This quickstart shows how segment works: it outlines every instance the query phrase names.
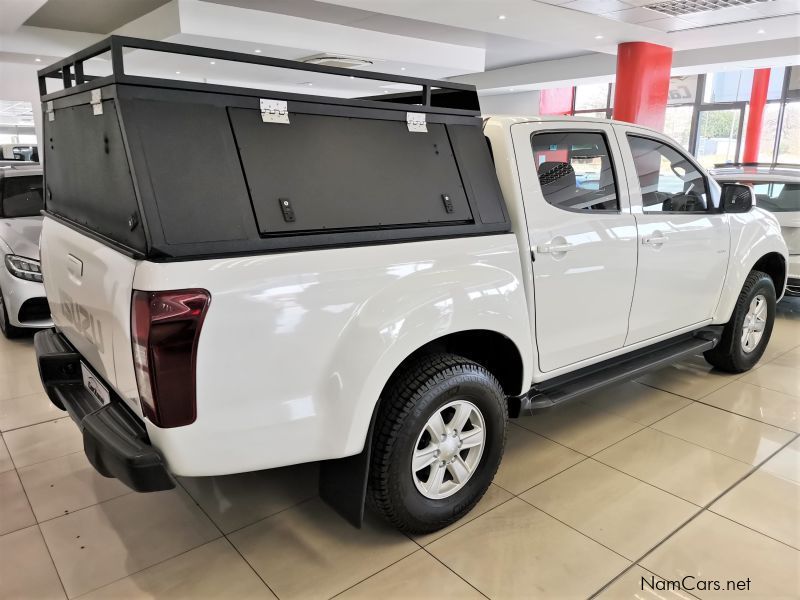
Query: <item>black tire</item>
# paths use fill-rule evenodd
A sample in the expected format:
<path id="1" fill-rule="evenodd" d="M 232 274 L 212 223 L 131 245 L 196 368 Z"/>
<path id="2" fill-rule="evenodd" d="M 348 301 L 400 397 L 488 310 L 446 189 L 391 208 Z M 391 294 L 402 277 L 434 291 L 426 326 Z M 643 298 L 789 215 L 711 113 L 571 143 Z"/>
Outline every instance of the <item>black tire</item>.
<path id="1" fill-rule="evenodd" d="M 0 293 L 0 332 L 8 339 L 14 339 L 20 337 L 24 330 L 21 328 L 14 326 L 10 323 L 6 306 L 1 290 Z"/>
<path id="2" fill-rule="evenodd" d="M 764 272 L 752 271 L 748 276 L 740 293 L 730 321 L 726 324 L 719 344 L 714 348 L 704 353 L 705 360 L 718 369 L 732 373 L 740 373 L 751 369 L 761 358 L 768 344 L 773 328 L 776 311 L 776 291 L 771 277 Z M 755 348 L 749 352 L 745 352 L 741 341 L 744 323 L 752 301 L 757 295 L 762 295 L 766 300 L 767 317 L 762 337 Z"/>
<path id="3" fill-rule="evenodd" d="M 482 366 L 465 358 L 449 354 L 426 355 L 412 361 L 388 383 L 381 401 L 374 432 L 369 482 L 372 503 L 394 527 L 410 533 L 427 533 L 446 527 L 468 513 L 486 492 L 499 466 L 504 450 L 508 416 L 505 395 L 496 378 Z M 431 416 L 454 400 L 466 400 L 479 410 L 485 426 L 485 439 L 482 452 L 473 472 L 462 488 L 446 498 L 432 499 L 424 496 L 416 486 L 411 469 L 412 456 L 422 431 Z"/>

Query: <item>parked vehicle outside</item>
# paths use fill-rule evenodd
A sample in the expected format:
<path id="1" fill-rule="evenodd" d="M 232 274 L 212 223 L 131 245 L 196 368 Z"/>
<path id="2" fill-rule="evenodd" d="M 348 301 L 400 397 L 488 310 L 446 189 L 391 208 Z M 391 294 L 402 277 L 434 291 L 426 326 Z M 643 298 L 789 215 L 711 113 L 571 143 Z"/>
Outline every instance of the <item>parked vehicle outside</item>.
<path id="1" fill-rule="evenodd" d="M 362 523 L 367 498 L 390 523 L 406 532 L 431 532 L 466 515 L 487 490 L 503 456 L 508 421 L 698 353 L 722 371 L 741 373 L 755 366 L 771 338 L 776 301 L 785 293 L 787 250 L 774 214 L 753 206 L 752 189 L 738 184 L 719 185 L 671 139 L 647 128 L 595 118 L 480 117 L 476 90 L 463 84 L 403 78 L 402 84 L 422 91 L 355 98 L 307 96 L 127 75 L 120 72 L 44 96 L 47 196 L 40 256 L 55 326 L 34 336 L 40 372 L 49 397 L 80 425 L 87 457 L 99 472 L 142 492 L 173 488 L 175 476 L 212 476 L 321 460 L 320 495 L 353 523 Z M 80 75 L 82 60 L 108 50 L 112 65 L 123 65 L 128 48 L 186 54 L 187 46 L 114 37 L 40 72 L 40 89 L 67 64 Z M 241 55 L 244 62 L 339 76 L 392 80 L 397 77 Z M 216 51 L 196 50 L 207 60 Z"/>
<path id="2" fill-rule="evenodd" d="M 41 211 L 44 207 L 42 191 L 42 169 L 38 166 L 17 166 L 13 167 L 0 167 L 0 252 L 4 261 L 0 268 L 0 332 L 7 337 L 15 337 L 30 329 L 53 327 L 43 285 L 39 259 L 39 241 L 42 225 Z"/>
<path id="3" fill-rule="evenodd" d="M 753 186 L 756 198 L 756 205 L 773 213 L 781 225 L 782 234 L 789 250 L 788 275 L 786 296 L 800 296 L 800 165 L 741 165 L 739 166 L 720 166 L 712 171 L 714 178 L 721 183 L 738 182 Z"/>
<path id="4" fill-rule="evenodd" d="M 38 146 L 35 144 L 2 144 L 0 147 L 0 159 L 5 161 L 26 162 L 39 162 L 39 157 Z"/>

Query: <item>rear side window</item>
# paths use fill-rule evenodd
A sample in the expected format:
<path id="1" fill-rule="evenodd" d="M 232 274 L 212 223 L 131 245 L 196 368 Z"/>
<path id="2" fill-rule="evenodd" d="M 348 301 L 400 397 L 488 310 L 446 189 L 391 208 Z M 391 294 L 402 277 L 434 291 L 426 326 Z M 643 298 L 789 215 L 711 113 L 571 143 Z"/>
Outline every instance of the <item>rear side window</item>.
<path id="1" fill-rule="evenodd" d="M 638 136 L 628 135 L 629 142 L 641 190 L 643 213 L 660 212 L 705 212 L 709 209 L 707 188 L 704 175 L 680 152 L 672 147 L 659 141 Z"/>
<path id="2" fill-rule="evenodd" d="M 794 183 L 759 183 L 754 185 L 754 190 L 756 197 L 756 203 L 758 207 L 774 212 L 800 212 L 800 184 Z"/>
<path id="3" fill-rule="evenodd" d="M 537 133 L 532 136 L 532 143 L 534 158 L 542 194 L 548 203 L 561 209 L 572 211 L 619 211 L 619 204 L 613 166 L 605 137 L 601 132 L 562 131 Z"/>
<path id="4" fill-rule="evenodd" d="M 41 175 L 29 176 L 6 177 L 1 180 L 2 186 L 2 207 L 0 211 L 0 216 L 7 218 L 37 216 L 44 207 L 42 190 L 43 184 Z"/>

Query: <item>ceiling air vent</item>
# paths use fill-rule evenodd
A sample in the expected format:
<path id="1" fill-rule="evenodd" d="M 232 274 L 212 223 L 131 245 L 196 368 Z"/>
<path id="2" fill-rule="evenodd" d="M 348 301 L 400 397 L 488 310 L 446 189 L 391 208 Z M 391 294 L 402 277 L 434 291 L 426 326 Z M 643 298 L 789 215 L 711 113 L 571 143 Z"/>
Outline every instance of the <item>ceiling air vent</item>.
<path id="1" fill-rule="evenodd" d="M 310 56 L 300 59 L 302 63 L 307 63 L 340 68 L 351 68 L 372 65 L 374 61 L 364 58 L 323 53 L 321 54 Z"/>
<path id="2" fill-rule="evenodd" d="M 713 11 L 733 7 L 768 2 L 772 0 L 668 0 L 645 5 L 646 8 L 671 16 L 679 16 L 688 14 Z"/>

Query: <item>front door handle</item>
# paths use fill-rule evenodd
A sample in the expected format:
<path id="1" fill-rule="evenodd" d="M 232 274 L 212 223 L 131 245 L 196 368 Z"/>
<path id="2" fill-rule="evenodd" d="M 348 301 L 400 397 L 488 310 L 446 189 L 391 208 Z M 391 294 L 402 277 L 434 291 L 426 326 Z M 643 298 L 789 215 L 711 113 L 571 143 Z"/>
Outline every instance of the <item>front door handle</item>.
<path id="1" fill-rule="evenodd" d="M 665 235 L 657 232 L 651 236 L 643 237 L 642 240 L 642 244 L 650 246 L 660 246 L 667 242 L 669 238 Z"/>
<path id="2" fill-rule="evenodd" d="M 552 243 L 552 242 L 537 246 L 537 253 L 557 254 L 566 253 L 572 249 L 572 244 L 566 243 Z"/>

